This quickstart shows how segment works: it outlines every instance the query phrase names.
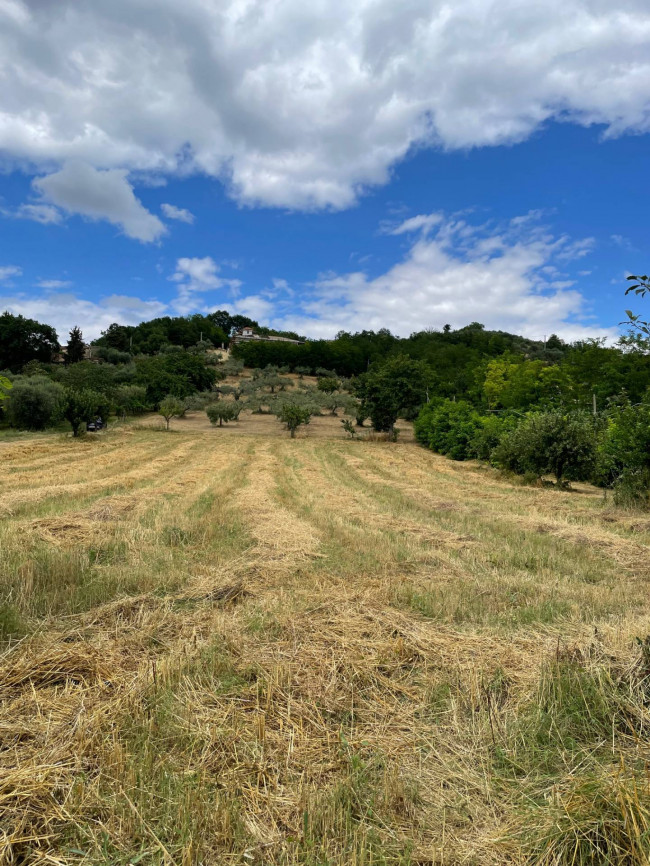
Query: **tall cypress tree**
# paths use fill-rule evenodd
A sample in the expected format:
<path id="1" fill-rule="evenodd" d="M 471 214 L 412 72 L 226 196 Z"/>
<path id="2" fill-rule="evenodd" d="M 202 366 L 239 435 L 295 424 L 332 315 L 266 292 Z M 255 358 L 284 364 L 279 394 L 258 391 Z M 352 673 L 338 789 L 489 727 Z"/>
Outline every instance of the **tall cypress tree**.
<path id="1" fill-rule="evenodd" d="M 69 333 L 69 340 L 65 352 L 65 362 L 67 365 L 76 363 L 83 360 L 85 355 L 85 346 L 82 333 L 79 327 L 75 326 Z"/>

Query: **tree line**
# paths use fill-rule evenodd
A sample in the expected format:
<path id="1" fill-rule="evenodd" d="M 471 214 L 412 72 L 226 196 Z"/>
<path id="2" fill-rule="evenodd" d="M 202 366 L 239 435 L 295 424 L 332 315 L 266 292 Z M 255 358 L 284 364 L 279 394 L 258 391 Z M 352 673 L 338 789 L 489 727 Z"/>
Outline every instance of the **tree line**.
<path id="1" fill-rule="evenodd" d="M 40 430 L 66 419 L 76 432 L 84 419 L 93 414 L 127 415 L 163 407 L 174 409 L 166 420 L 191 408 L 209 409 L 208 418 L 219 426 L 239 416 L 242 404 L 252 412 L 277 414 L 292 432 L 316 414 L 341 409 L 356 421 L 342 421 L 350 435 L 368 420 L 375 430 L 395 436 L 398 417 L 413 421 L 418 442 L 454 459 L 481 459 L 525 476 L 554 476 L 559 484 L 584 478 L 643 499 L 650 485 L 650 326 L 628 310 L 631 331 L 614 346 L 597 339 L 567 343 L 553 335 L 542 342 L 485 328 L 478 322 L 453 331 L 449 326 L 397 338 L 387 330 L 340 333 L 332 340 L 309 340 L 302 344 L 257 341 L 236 344 L 226 365 L 212 351 L 216 341 L 226 344 L 233 330 L 247 324 L 262 330 L 253 320 L 219 311 L 206 316 L 164 317 L 134 327 L 111 325 L 92 346 L 90 359 L 80 330 L 74 327 L 63 350 L 52 327 L 7 313 L 0 316 L 0 420 L 17 427 Z M 628 291 L 642 296 L 650 290 L 648 277 L 635 277 Z M 251 367 L 253 375 L 226 386 L 223 378 Z M 307 375 L 318 376 L 317 387 L 302 383 Z M 296 387 L 286 375 L 290 371 L 300 377 Z"/>

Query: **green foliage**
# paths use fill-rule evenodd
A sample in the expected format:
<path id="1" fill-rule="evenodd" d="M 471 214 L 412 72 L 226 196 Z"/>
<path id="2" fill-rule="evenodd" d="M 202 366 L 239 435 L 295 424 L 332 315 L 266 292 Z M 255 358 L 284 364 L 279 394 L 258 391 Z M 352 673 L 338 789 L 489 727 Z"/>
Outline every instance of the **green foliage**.
<path id="1" fill-rule="evenodd" d="M 356 414 L 359 405 L 359 401 L 347 394 L 341 393 L 335 393 L 323 396 L 320 405 L 324 408 L 329 410 L 331 415 L 336 415 L 338 409 L 343 409 L 344 413 L 349 415 Z"/>
<path id="2" fill-rule="evenodd" d="M 100 360 L 112 365 L 127 364 L 133 359 L 130 353 L 107 347 L 99 346 L 91 346 L 92 358 L 95 360 Z"/>
<path id="3" fill-rule="evenodd" d="M 71 425 L 74 438 L 78 436 L 80 427 L 94 419 L 99 413 L 101 408 L 106 402 L 105 396 L 88 388 L 78 390 L 65 388 L 63 415 Z"/>
<path id="4" fill-rule="evenodd" d="M 607 413 L 606 426 L 599 447 L 595 480 L 604 486 L 613 487 L 615 504 L 626 507 L 648 507 L 650 503 L 650 405 L 631 406 L 627 402 L 621 406 L 612 406 Z"/>
<path id="5" fill-rule="evenodd" d="M 239 376 L 244 369 L 244 365 L 241 361 L 234 359 L 230 359 L 219 364 L 219 369 L 224 375 L 224 377 L 229 376 Z"/>
<path id="6" fill-rule="evenodd" d="M 341 419 L 341 422 L 343 429 L 350 439 L 355 439 L 357 436 L 357 432 L 355 427 L 353 423 L 348 419 Z"/>
<path id="7" fill-rule="evenodd" d="M 40 376 L 28 377 L 20 376 L 14 382 L 10 397 L 6 404 L 9 423 L 15 428 L 25 430 L 43 430 L 61 420 L 64 401 L 64 389 L 58 384 L 45 377 Z"/>
<path id="8" fill-rule="evenodd" d="M 496 359 L 491 360 L 487 365 L 483 389 L 488 405 L 491 409 L 527 409 L 531 406 L 549 402 L 567 400 L 571 387 L 569 377 L 565 370 L 558 366 L 551 366 L 541 360 L 526 360 L 519 356 L 508 354 Z"/>
<path id="9" fill-rule="evenodd" d="M 237 420 L 241 411 L 241 407 L 233 403 L 222 401 L 218 401 L 210 404 L 206 407 L 206 413 L 212 425 L 216 425 L 218 421 L 220 428 L 224 422 L 227 423 L 232 420 Z"/>
<path id="10" fill-rule="evenodd" d="M 483 460 L 490 461 L 494 451 L 505 434 L 513 430 L 517 425 L 517 417 L 500 413 L 479 417 L 479 426 L 471 439 L 470 450 L 472 456 Z"/>
<path id="11" fill-rule="evenodd" d="M 129 415 L 137 415 L 147 410 L 148 405 L 145 387 L 140 385 L 123 385 L 115 389 L 114 398 L 116 412 L 123 417 Z"/>
<path id="12" fill-rule="evenodd" d="M 166 423 L 166 429 L 169 429 L 171 419 L 174 417 L 181 417 L 185 414 L 186 408 L 183 402 L 173 395 L 167 395 L 160 403 L 158 412 L 164 419 Z"/>
<path id="13" fill-rule="evenodd" d="M 78 363 L 72 364 L 63 368 L 59 367 L 54 374 L 56 379 L 66 387 L 73 390 L 87 390 L 100 391 L 107 394 L 111 393 L 115 385 L 115 367 L 84 360 Z"/>
<path id="14" fill-rule="evenodd" d="M 162 317 L 134 326 L 125 326 L 114 323 L 92 344 L 96 346 L 136 354 L 154 355 L 167 346 L 175 346 L 185 349 L 193 348 L 200 352 L 210 347 L 228 343 L 232 318 L 224 310 L 208 315 L 195 314 L 185 317 Z M 227 329 L 221 326 L 226 325 Z"/>
<path id="15" fill-rule="evenodd" d="M 515 429 L 503 437 L 494 452 L 494 458 L 497 465 L 520 474 L 532 473 L 538 477 L 552 473 L 560 484 L 565 480 L 587 480 L 594 469 L 598 444 L 597 425 L 589 414 L 581 412 L 564 413 L 557 410 L 529 414 Z"/>
<path id="16" fill-rule="evenodd" d="M 215 371 L 206 365 L 203 358 L 180 351 L 176 351 L 170 354 L 151 357 L 136 357 L 136 382 L 145 386 L 147 390 L 147 400 L 154 405 L 159 405 L 160 401 L 167 395 L 183 398 L 200 391 L 210 390 L 215 380 Z"/>
<path id="17" fill-rule="evenodd" d="M 309 424 L 312 413 L 308 407 L 292 402 L 287 401 L 278 406 L 275 411 L 276 416 L 280 421 L 284 423 L 290 432 L 291 438 L 295 438 L 295 432 L 299 426 Z"/>
<path id="18" fill-rule="evenodd" d="M 51 363 L 60 349 L 55 329 L 48 325 L 42 324 L 34 320 L 25 318 L 21 315 L 15 316 L 7 311 L 0 316 L 0 370 L 9 370 L 16 373 L 29 361 L 34 360 L 46 363 Z"/>
<path id="19" fill-rule="evenodd" d="M 0 374 L 0 406 L 7 397 L 7 391 L 11 390 L 12 386 L 11 381 L 6 377 Z"/>
<path id="20" fill-rule="evenodd" d="M 474 456 L 473 442 L 482 429 L 481 418 L 469 403 L 462 401 L 455 402 L 446 398 L 423 407 L 414 424 L 416 440 L 437 452 L 448 456 L 456 460 L 464 460 Z"/>
<path id="21" fill-rule="evenodd" d="M 341 383 L 337 378 L 331 377 L 323 377 L 318 380 L 317 385 L 318 390 L 331 395 L 341 387 Z"/>
<path id="22" fill-rule="evenodd" d="M 65 362 L 67 365 L 77 363 L 84 360 L 85 352 L 85 345 L 80 327 L 76 326 L 69 332 L 69 339 L 65 351 Z"/>
<path id="23" fill-rule="evenodd" d="M 426 364 L 410 359 L 402 354 L 390 359 L 380 367 L 369 372 L 358 378 L 355 383 L 355 391 L 361 399 L 367 416 L 371 419 L 374 429 L 378 432 L 392 431 L 397 418 L 414 410 L 424 402 L 430 375 L 430 371 Z"/>
<path id="24" fill-rule="evenodd" d="M 650 405 L 633 406 L 626 404 L 624 405 L 611 407 L 607 414 L 606 427 L 599 449 L 598 476 L 601 483 L 608 485 L 614 484 L 624 471 L 650 470 Z"/>

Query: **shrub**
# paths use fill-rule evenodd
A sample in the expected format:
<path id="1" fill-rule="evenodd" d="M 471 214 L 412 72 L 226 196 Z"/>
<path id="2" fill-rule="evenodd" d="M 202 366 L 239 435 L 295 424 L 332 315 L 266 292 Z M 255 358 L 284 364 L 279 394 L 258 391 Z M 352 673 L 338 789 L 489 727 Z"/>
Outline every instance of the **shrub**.
<path id="1" fill-rule="evenodd" d="M 64 400 L 64 389 L 58 384 L 44 377 L 35 376 L 30 378 L 17 378 L 14 382 L 6 406 L 10 424 L 18 429 L 33 430 L 42 430 L 61 420 Z"/>
<path id="2" fill-rule="evenodd" d="M 457 460 L 464 460 L 474 456 L 473 443 L 474 438 L 481 429 L 481 419 L 470 403 L 463 401 L 456 402 L 446 399 L 424 406 L 414 423 L 415 439 L 433 450 Z"/>
<path id="3" fill-rule="evenodd" d="M 520 474 L 533 473 L 539 478 L 546 474 L 553 474 L 559 484 L 572 480 L 586 480 L 591 476 L 595 463 L 598 440 L 597 429 L 592 416 L 583 412 L 563 413 L 558 410 L 529 414 L 514 430 L 504 436 L 494 451 L 494 459 L 497 465 Z"/>
<path id="4" fill-rule="evenodd" d="M 482 460 L 490 461 L 494 451 L 499 444 L 502 437 L 514 429 L 517 425 L 516 417 L 509 415 L 493 415 L 479 417 L 479 425 L 470 442 L 470 448 L 472 455 Z"/>
<path id="5" fill-rule="evenodd" d="M 626 475 L 635 475 L 639 477 L 650 471 L 650 405 L 626 406 L 612 408 L 608 414 L 605 431 L 599 446 L 596 476 L 596 481 L 605 486 L 615 485 Z"/>

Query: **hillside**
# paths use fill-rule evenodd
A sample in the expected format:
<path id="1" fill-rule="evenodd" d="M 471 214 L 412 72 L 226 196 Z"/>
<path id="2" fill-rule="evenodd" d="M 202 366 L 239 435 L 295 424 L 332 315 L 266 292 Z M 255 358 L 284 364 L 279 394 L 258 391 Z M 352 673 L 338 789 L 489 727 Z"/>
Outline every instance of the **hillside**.
<path id="1" fill-rule="evenodd" d="M 11 863 L 280 864 L 645 863 L 650 829 L 646 779 L 650 611 L 648 599 L 650 520 L 603 507 L 602 493 L 584 484 L 572 492 L 512 485 L 487 468 L 450 461 L 410 443 L 355 442 L 311 435 L 294 440 L 248 434 L 214 430 L 165 432 L 127 427 L 90 440 L 49 437 L 0 444 L 4 474 L 0 497 L 0 585 L 4 591 L 0 724 L 0 861 Z"/>

